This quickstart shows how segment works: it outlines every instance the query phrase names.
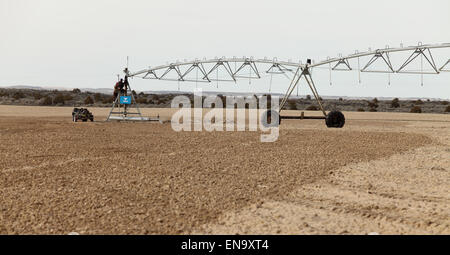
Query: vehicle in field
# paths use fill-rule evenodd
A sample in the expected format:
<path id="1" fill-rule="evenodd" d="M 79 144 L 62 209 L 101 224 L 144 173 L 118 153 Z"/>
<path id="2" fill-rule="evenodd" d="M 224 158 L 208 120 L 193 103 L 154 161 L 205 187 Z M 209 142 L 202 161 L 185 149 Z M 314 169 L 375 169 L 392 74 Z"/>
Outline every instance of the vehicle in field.
<path id="1" fill-rule="evenodd" d="M 89 120 L 93 122 L 94 121 L 94 117 L 93 115 L 88 109 L 84 108 L 74 108 L 72 112 L 72 118 L 73 122 L 77 122 L 79 120 L 85 122 Z"/>

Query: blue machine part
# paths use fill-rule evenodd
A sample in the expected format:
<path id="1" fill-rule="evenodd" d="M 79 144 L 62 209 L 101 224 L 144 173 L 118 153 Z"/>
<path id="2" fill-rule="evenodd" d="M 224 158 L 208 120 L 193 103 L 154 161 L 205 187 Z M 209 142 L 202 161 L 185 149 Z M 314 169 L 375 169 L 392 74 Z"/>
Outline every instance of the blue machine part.
<path id="1" fill-rule="evenodd" d="M 120 104 L 131 104 L 131 96 L 120 96 Z"/>

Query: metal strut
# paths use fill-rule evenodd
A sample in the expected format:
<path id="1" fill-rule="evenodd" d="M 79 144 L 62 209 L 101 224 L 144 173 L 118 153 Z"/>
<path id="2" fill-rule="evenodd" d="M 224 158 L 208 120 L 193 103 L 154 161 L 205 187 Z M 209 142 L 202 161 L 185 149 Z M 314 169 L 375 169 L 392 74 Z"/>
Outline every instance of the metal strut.
<path id="1" fill-rule="evenodd" d="M 258 70 L 256 65 L 254 62 L 254 61 L 246 59 L 240 67 L 233 73 L 233 77 L 244 78 L 254 79 L 258 79 L 261 78 L 261 77 Z M 249 66 L 250 68 L 250 75 L 248 76 L 241 76 L 237 75 L 245 66 Z M 251 74 L 252 69 L 256 76 L 257 77 L 252 77 Z"/>
<path id="2" fill-rule="evenodd" d="M 141 78 L 146 79 L 159 79 L 159 78 L 153 70 L 150 70 Z M 151 75 L 154 77 L 149 77 L 147 76 Z"/>
<path id="3" fill-rule="evenodd" d="M 287 101 L 290 95 L 291 95 L 295 88 L 298 84 L 302 76 L 304 76 L 321 110 L 324 116 L 326 117 L 326 113 L 324 109 L 318 93 L 314 83 L 311 75 L 309 66 L 307 65 L 303 68 L 299 67 L 292 81 L 281 103 L 280 108 L 279 107 L 280 111 L 281 112 Z M 299 70 L 302 70 L 301 74 L 297 77 Z"/>
<path id="4" fill-rule="evenodd" d="M 417 48 L 404 63 L 397 71 L 397 73 L 421 74 L 439 74 L 439 70 L 437 68 L 433 57 L 429 48 Z M 430 64 L 433 69 L 434 72 L 423 72 L 423 69 L 419 72 L 415 71 L 403 71 L 403 69 L 407 66 L 414 60 L 419 56 L 421 56 L 421 58 L 425 58 L 429 64 Z M 429 56 L 424 52 L 428 51 Z"/>
<path id="5" fill-rule="evenodd" d="M 297 69 L 285 95 L 282 100 L 280 107 L 280 113 L 281 111 L 281 110 L 284 106 L 288 98 L 291 94 L 297 84 L 302 76 L 303 76 L 303 70 L 301 66 L 300 65 Z M 301 69 L 302 73 L 298 76 L 298 74 Z"/>
<path id="6" fill-rule="evenodd" d="M 219 81 L 218 77 L 217 76 L 216 80 L 212 79 L 209 79 L 208 77 L 213 71 L 217 69 L 218 71 L 219 66 L 223 66 L 232 79 L 232 81 L 236 82 L 236 80 L 232 72 L 232 70 L 228 62 L 227 61 L 223 61 L 219 60 L 210 70 L 203 78 L 204 80 L 206 79 L 215 81 Z M 223 81 L 231 81 L 229 80 L 220 80 Z"/>
<path id="7" fill-rule="evenodd" d="M 192 64 L 181 77 L 183 81 L 208 82 L 211 82 L 202 63 L 201 63 L 195 62 L 197 63 Z M 196 70 L 196 79 L 194 80 L 186 80 L 185 77 L 194 70 L 195 68 Z M 204 77 L 202 80 L 198 80 L 198 73 L 199 69 L 203 76 Z M 205 80 L 206 78 L 206 81 Z"/>
<path id="8" fill-rule="evenodd" d="M 377 52 L 370 60 L 366 65 L 366 66 L 359 71 L 364 72 L 368 72 L 387 73 L 395 73 L 395 72 L 389 57 L 389 53 L 387 52 Z M 386 70 L 367 70 L 370 66 L 380 58 L 383 60 L 383 61 L 387 66 L 389 70 L 385 71 Z"/>
<path id="9" fill-rule="evenodd" d="M 332 70 L 337 71 L 351 71 L 352 69 L 348 61 L 349 60 L 345 58 L 341 58 L 332 69 Z M 343 68 L 339 68 L 339 66 L 344 66 Z"/>
<path id="10" fill-rule="evenodd" d="M 444 72 L 450 72 L 450 69 L 444 69 L 446 66 L 450 64 L 450 58 L 439 70 L 439 71 Z"/>
<path id="11" fill-rule="evenodd" d="M 271 67 L 266 71 L 266 73 L 275 74 L 285 74 L 287 70 L 288 71 L 292 71 L 292 69 L 287 68 L 278 63 L 273 63 Z"/>
<path id="12" fill-rule="evenodd" d="M 170 71 L 175 70 L 179 78 L 176 80 L 181 81 L 179 80 L 184 81 L 180 70 L 179 67 L 179 66 L 174 65 L 170 65 L 167 69 L 159 78 L 160 79 L 161 79 L 167 75 Z"/>

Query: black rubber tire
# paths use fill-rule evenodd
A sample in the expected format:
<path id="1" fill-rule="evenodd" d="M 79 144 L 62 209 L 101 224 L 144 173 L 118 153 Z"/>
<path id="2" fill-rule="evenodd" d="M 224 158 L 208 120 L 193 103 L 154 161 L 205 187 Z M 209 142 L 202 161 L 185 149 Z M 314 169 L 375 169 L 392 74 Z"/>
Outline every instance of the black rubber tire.
<path id="1" fill-rule="evenodd" d="M 95 121 L 94 120 L 93 116 L 91 119 L 90 117 L 91 122 Z"/>
<path id="2" fill-rule="evenodd" d="M 266 110 L 263 114 L 262 116 L 262 120 L 261 120 L 264 127 L 268 128 L 269 127 L 274 127 L 273 123 L 272 122 L 272 116 L 278 116 L 278 125 L 282 124 L 281 123 L 281 119 L 279 113 L 273 110 Z"/>
<path id="3" fill-rule="evenodd" d="M 81 121 L 86 122 L 87 122 L 87 119 L 84 119 Z"/>
<path id="4" fill-rule="evenodd" d="M 343 113 L 339 111 L 332 111 L 327 114 L 325 122 L 326 122 L 327 127 L 332 128 L 342 128 L 345 124 L 345 117 Z"/>

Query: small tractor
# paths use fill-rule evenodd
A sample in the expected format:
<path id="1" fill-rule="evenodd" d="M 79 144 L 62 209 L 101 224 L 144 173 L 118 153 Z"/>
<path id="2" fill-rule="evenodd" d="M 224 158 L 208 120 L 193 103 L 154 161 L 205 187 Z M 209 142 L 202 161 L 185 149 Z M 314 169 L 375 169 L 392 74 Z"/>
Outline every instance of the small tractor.
<path id="1" fill-rule="evenodd" d="M 74 108 L 72 112 L 72 118 L 73 122 L 78 122 L 76 121 L 81 120 L 84 122 L 88 122 L 86 121 L 91 120 L 92 123 L 94 121 L 94 117 L 92 113 L 87 110 L 89 109 L 83 108 Z"/>

